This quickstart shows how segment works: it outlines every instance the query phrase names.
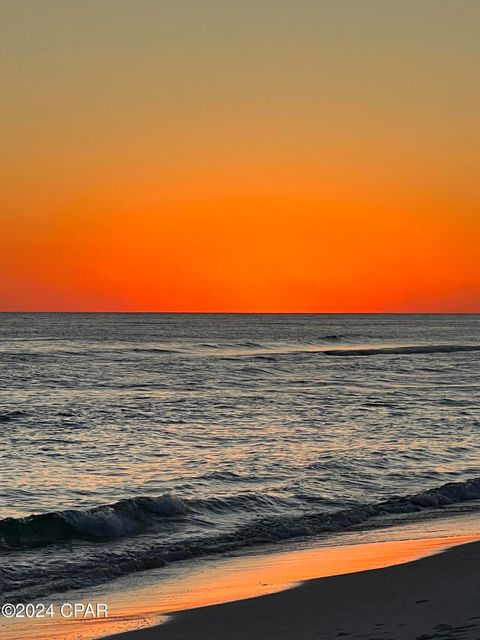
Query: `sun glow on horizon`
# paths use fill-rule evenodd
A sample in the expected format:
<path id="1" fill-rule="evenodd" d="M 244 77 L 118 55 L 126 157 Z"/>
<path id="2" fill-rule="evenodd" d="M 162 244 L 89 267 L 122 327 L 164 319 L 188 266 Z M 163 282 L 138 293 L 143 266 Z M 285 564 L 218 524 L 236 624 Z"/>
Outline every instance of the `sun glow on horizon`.
<path id="1" fill-rule="evenodd" d="M 0 107 L 4 127 L 0 200 L 0 310 L 87 310 L 238 312 L 480 312 L 480 257 L 478 85 L 471 80 L 480 58 L 475 29 L 480 9 L 475 2 L 462 1 L 464 12 L 427 2 L 404 11 L 402 2 L 387 11 L 374 2 L 347 2 L 348 11 L 333 3 L 248 3 L 249 9 L 207 1 L 201 10 L 191 1 L 178 6 L 126 2 L 63 6 L 48 0 L 41 7 L 28 0 L 28 11 L 2 6 L 6 98 Z"/>

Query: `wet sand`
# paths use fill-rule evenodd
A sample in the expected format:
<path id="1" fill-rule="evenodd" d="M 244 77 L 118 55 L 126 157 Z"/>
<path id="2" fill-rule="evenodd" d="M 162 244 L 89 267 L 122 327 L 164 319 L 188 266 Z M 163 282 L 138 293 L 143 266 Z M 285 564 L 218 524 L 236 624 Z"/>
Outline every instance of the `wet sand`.
<path id="1" fill-rule="evenodd" d="M 374 640 L 480 640 L 480 541 L 453 547 L 442 553 L 395 566 L 310 580 L 294 588 L 274 594 L 228 603 L 194 609 L 176 614 L 166 623 L 158 626 L 111 636 L 117 640 L 317 640 L 336 638 Z"/>
<path id="2" fill-rule="evenodd" d="M 111 584 L 110 593 L 102 586 L 83 592 L 68 592 L 59 597 L 62 602 L 108 602 L 108 618 L 67 620 L 61 617 L 32 619 L 0 619 L 0 637 L 4 640 L 90 640 L 106 636 L 118 640 L 240 639 L 254 640 L 259 639 L 359 638 L 378 640 L 443 638 L 480 640 L 476 617 L 480 598 L 480 571 L 480 536 L 474 534 L 469 524 L 470 533 L 462 535 L 367 542 L 242 555 L 182 564 L 124 578 Z"/>

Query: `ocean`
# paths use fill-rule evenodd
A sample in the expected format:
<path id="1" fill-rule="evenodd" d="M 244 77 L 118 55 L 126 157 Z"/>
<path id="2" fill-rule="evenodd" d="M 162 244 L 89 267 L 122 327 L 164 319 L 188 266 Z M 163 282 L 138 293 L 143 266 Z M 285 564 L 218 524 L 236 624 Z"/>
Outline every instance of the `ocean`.
<path id="1" fill-rule="evenodd" d="M 0 588 L 6 602 L 20 602 L 94 585 L 111 585 L 115 578 L 192 559 L 245 552 L 253 548 L 273 549 L 281 542 L 323 539 L 350 530 L 379 531 L 394 522 L 437 520 L 451 515 L 480 513 L 480 315 L 265 315 L 141 314 L 18 314 L 0 314 Z"/>

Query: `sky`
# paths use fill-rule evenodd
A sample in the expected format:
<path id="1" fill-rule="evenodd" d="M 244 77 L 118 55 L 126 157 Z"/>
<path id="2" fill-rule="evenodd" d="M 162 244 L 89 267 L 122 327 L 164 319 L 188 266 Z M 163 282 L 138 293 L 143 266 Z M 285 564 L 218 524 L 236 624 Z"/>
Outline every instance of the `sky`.
<path id="1" fill-rule="evenodd" d="M 480 2 L 473 0 L 98 0 L 0 0 L 0 310 L 53 311 L 340 312 L 480 312 L 480 84 Z"/>

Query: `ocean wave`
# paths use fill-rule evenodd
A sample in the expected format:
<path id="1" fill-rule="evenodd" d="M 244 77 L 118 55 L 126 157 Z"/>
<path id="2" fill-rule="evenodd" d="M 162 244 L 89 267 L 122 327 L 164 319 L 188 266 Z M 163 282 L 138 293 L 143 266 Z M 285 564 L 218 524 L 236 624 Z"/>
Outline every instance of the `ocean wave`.
<path id="1" fill-rule="evenodd" d="M 239 340 L 235 341 L 211 342 L 202 342 L 197 344 L 191 345 L 195 348 L 199 347 L 207 349 L 250 349 L 254 350 L 261 349 L 277 348 L 278 346 L 285 347 L 285 346 L 294 348 L 303 345 L 314 346 L 318 344 L 344 342 L 355 339 L 359 339 L 361 336 L 354 334 L 349 335 L 337 334 L 327 334 L 316 337 L 313 339 L 305 339 L 299 338 L 291 341 L 285 340 L 276 342 L 266 341 Z"/>
<path id="2" fill-rule="evenodd" d="M 404 514 L 444 507 L 458 503 L 480 499 L 480 478 L 474 478 L 463 482 L 450 483 L 411 495 L 393 497 L 377 503 L 362 505 L 333 512 L 315 512 L 297 516 L 280 516 L 259 518 L 228 533 L 186 539 L 176 543 L 159 541 L 153 544 L 143 545 L 123 551 L 104 546 L 90 557 L 82 556 L 74 566 L 70 563 L 66 565 L 40 566 L 22 565 L 22 575 L 7 571 L 1 576 L 2 588 L 11 601 L 44 596 L 50 593 L 96 585 L 130 573 L 162 567 L 171 562 L 236 551 L 249 547 L 296 538 L 305 538 L 371 524 L 370 520 L 393 514 Z M 121 504 L 132 515 L 132 503 L 139 504 L 148 511 L 157 509 L 164 517 L 188 513 L 190 508 L 209 510 L 220 505 L 219 498 L 190 503 L 174 496 L 164 496 L 160 499 L 148 498 L 138 498 L 109 507 L 119 515 Z M 104 513 L 97 517 L 93 514 L 106 509 L 102 507 L 88 512 L 69 512 L 68 525 L 85 527 L 85 522 L 90 521 L 89 532 L 97 532 L 96 527 L 111 526 L 109 519 Z M 46 520 L 41 516 L 32 516 L 37 519 L 38 530 L 45 526 Z M 0 523 L 2 530 L 6 521 Z"/>
<path id="3" fill-rule="evenodd" d="M 224 514 L 226 518 L 233 512 L 248 511 L 254 519 L 230 535 L 230 542 L 264 543 L 292 537 L 313 535 L 329 531 L 338 531 L 381 515 L 409 513 L 428 508 L 440 507 L 461 502 L 480 499 L 480 477 L 462 482 L 450 483 L 411 495 L 394 497 L 377 503 L 367 504 L 332 512 L 325 511 L 288 515 L 292 508 L 299 505 L 298 497 L 287 498 L 261 493 L 244 493 L 231 496 L 188 499 L 183 499 L 172 494 L 165 494 L 159 497 L 139 497 L 122 500 L 116 503 L 83 510 L 68 510 L 28 516 L 23 518 L 7 518 L 0 521 L 0 549 L 31 548 L 61 542 L 77 540 L 101 541 L 135 535 L 148 529 L 160 521 L 179 516 Z M 307 502 L 316 502 L 312 495 Z M 329 502 L 323 496 L 320 502 Z"/>
<path id="4" fill-rule="evenodd" d="M 167 518 L 189 514 L 201 516 L 245 511 L 251 514 L 258 515 L 271 511 L 291 508 L 292 504 L 288 499 L 261 493 L 244 493 L 231 496 L 188 499 L 183 499 L 171 494 L 154 497 L 143 496 L 121 500 L 115 503 L 82 510 L 66 510 L 33 515 L 21 518 L 7 518 L 0 521 L 0 549 L 31 548 L 62 542 L 77 540 L 87 540 L 94 542 L 126 537 L 142 533 L 163 522 Z"/>
<path id="5" fill-rule="evenodd" d="M 259 353 L 291 353 L 307 351 L 313 351 L 325 345 L 348 342 L 349 337 L 335 334 L 321 336 L 314 341 L 303 340 L 275 343 L 267 342 L 241 341 L 218 343 L 206 342 L 198 344 L 187 343 L 178 348 L 168 343 L 148 344 L 141 346 L 132 346 L 127 343 L 118 345 L 87 345 L 83 348 L 77 349 L 70 349 L 66 347 L 47 348 L 42 344 L 29 350 L 18 350 L 0 349 L 0 359 L 8 361 L 54 360 L 58 358 L 69 357 L 81 358 L 90 357 L 106 357 L 114 355 L 120 357 L 125 354 L 132 353 L 140 355 L 157 354 L 189 356 L 187 355 L 204 355 L 210 351 L 214 354 L 233 351 L 233 355 L 246 355 Z"/>
<path id="6" fill-rule="evenodd" d="M 185 513 L 187 507 L 185 501 L 173 495 L 167 494 L 157 498 L 141 497 L 126 499 L 110 505 L 104 505 L 90 509 L 80 510 L 68 510 L 28 516 L 23 518 L 7 518 L 0 521 L 0 549 L 23 548 L 32 548 L 60 542 L 83 539 L 94 541 L 129 536 L 147 529 L 153 518 L 178 516 Z"/>
<path id="7" fill-rule="evenodd" d="M 331 344 L 346 343 L 354 337 L 336 334 L 326 334 L 328 335 L 320 336 L 313 341 L 309 340 L 282 341 L 273 343 L 269 342 L 242 341 L 219 343 L 203 343 L 196 346 L 206 349 L 225 352 L 240 355 L 248 355 L 258 353 L 262 353 L 285 354 L 298 352 L 311 351 L 315 352 L 316 349 Z"/>
<path id="8" fill-rule="evenodd" d="M 356 525 L 362 524 L 374 518 L 396 514 L 402 514 L 418 512 L 427 509 L 449 506 L 458 503 L 480 499 L 480 478 L 475 478 L 462 482 L 448 483 L 436 488 L 405 496 L 396 496 L 380 502 L 362 505 L 334 512 L 308 513 L 298 517 L 278 518 L 267 518 L 245 526 L 242 531 L 242 536 L 258 544 L 298 537 L 309 537 L 322 533 L 342 531 Z"/>
<path id="9" fill-rule="evenodd" d="M 137 353 L 154 353 L 177 354 L 183 353 L 177 349 L 168 348 L 154 347 L 147 347 L 143 348 L 137 347 L 131 350 L 132 352 Z"/>
<path id="10" fill-rule="evenodd" d="M 27 413 L 23 411 L 18 410 L 14 410 L 12 411 L 0 412 L 0 423 L 3 422 L 7 422 L 14 421 L 20 418 L 27 416 Z"/>
<path id="11" fill-rule="evenodd" d="M 326 342 L 339 342 L 346 341 L 347 337 L 339 335 L 333 334 L 332 335 L 322 336 L 324 337 L 319 340 Z"/>
<path id="12" fill-rule="evenodd" d="M 411 346 L 394 346 L 358 348 L 352 348 L 325 350 L 322 352 L 326 355 L 343 357 L 356 356 L 394 355 L 411 354 L 451 353 L 460 352 L 476 352 L 480 351 L 480 345 L 416 345 Z"/>

